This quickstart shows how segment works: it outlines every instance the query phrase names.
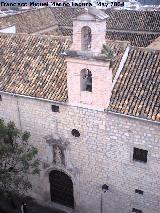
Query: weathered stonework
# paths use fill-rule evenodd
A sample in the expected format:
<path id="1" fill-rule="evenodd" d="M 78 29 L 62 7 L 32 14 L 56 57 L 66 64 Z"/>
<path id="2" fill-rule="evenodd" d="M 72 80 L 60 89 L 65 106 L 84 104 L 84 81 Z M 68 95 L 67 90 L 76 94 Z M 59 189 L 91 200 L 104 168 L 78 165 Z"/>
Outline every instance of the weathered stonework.
<path id="1" fill-rule="evenodd" d="M 0 103 L 0 117 L 7 121 L 11 120 L 15 122 L 20 129 L 31 131 L 31 137 L 30 142 L 34 144 L 39 150 L 39 157 L 43 163 L 41 175 L 33 178 L 33 188 L 32 195 L 43 202 L 50 202 L 49 172 L 54 169 L 62 170 L 70 176 L 73 182 L 75 203 L 76 207 L 76 212 L 83 213 L 100 213 L 101 197 L 101 188 L 103 184 L 107 184 L 110 188 L 103 196 L 103 211 L 111 213 L 126 213 L 131 212 L 133 208 L 141 209 L 144 213 L 158 213 L 160 208 L 160 150 L 160 137 L 159 124 L 157 123 L 135 119 L 112 113 L 87 109 L 80 107 L 74 107 L 67 105 L 60 105 L 60 113 L 52 112 L 51 108 L 52 102 L 33 99 L 25 97 L 18 97 L 5 94 L 1 94 L 3 99 Z M 53 152 L 52 147 L 46 141 L 47 136 L 51 136 L 57 140 L 60 138 L 64 141 L 68 141 L 65 151 L 65 165 L 56 165 L 53 161 Z M 148 160 L 146 164 L 133 161 L 133 147 L 141 148 L 148 151 Z M 71 133 L 72 129 L 77 129 L 80 133 L 80 137 L 76 138 Z M 144 195 L 135 194 L 135 189 L 139 189 L 144 191 Z"/>
<path id="2" fill-rule="evenodd" d="M 2 93 L 2 101 L 0 101 L 0 117 L 6 121 L 13 120 L 20 129 L 30 131 L 31 135 L 30 142 L 34 144 L 38 149 L 42 169 L 40 175 L 32 178 L 33 188 L 31 195 L 41 202 L 51 206 L 56 204 L 51 201 L 49 176 L 51 171 L 56 170 L 62 171 L 69 176 L 73 183 L 74 207 L 74 212 L 78 213 L 127 213 L 132 212 L 132 208 L 140 209 L 144 213 L 159 213 L 160 206 L 160 138 L 159 123 L 140 119 L 109 112 L 104 110 L 109 105 L 111 93 L 114 93 L 112 81 L 113 78 L 109 60 L 103 60 L 97 57 L 101 52 L 102 48 L 105 43 L 106 25 L 106 15 L 104 16 L 98 12 L 96 15 L 87 13 L 78 16 L 73 22 L 73 43 L 69 51 L 61 54 L 66 55 L 67 67 L 67 90 L 68 102 L 62 104 L 50 101 Z M 87 90 L 83 90 L 81 86 L 81 70 L 84 69 L 90 70 L 92 74 L 92 92 Z M 134 147 L 148 151 L 147 163 L 138 162 L 133 160 L 133 151 Z M 90 28 L 89 35 L 82 36 L 82 29 L 86 26 Z M 52 104 L 59 104 L 59 112 L 52 112 Z M 104 194 L 102 191 L 102 184 L 106 184 L 110 187 Z M 135 194 L 135 188 L 144 191 L 143 195 Z M 117 80 L 123 66 L 120 64 L 118 72 L 115 78 Z M 85 54 L 82 50 L 82 37 L 86 48 Z M 78 137 L 72 133 L 73 128 L 79 131 Z M 128 52 L 122 62 L 124 65 Z M 101 210 L 101 197 L 103 201 L 102 204 L 103 212 Z M 47 90 L 49 96 L 51 90 Z M 73 212 L 67 209 L 67 212 Z M 123 102 L 126 100 L 122 98 Z"/>

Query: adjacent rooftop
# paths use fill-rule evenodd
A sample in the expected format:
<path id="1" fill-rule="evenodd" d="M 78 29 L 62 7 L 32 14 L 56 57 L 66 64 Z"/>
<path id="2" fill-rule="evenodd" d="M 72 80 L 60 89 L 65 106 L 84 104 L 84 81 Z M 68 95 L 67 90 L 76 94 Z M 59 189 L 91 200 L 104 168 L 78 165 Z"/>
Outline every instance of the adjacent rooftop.
<path id="1" fill-rule="evenodd" d="M 128 41 L 134 46 L 145 47 L 147 46 L 160 36 L 160 15 L 159 11 L 138 11 L 118 10 L 114 10 L 108 9 L 105 10 L 106 16 L 104 15 L 104 11 L 99 13 L 99 17 L 104 18 L 108 17 L 106 20 L 107 31 L 106 32 L 106 38 L 111 40 Z M 32 10 L 11 16 L 0 18 L 0 22 L 10 22 L 11 24 L 16 26 L 17 33 L 42 34 L 55 35 L 72 36 L 73 18 L 83 13 L 84 13 L 84 8 L 80 8 L 76 7 L 75 8 L 69 7 L 54 7 L 50 8 L 44 8 L 40 9 Z M 90 11 L 91 13 L 95 13 L 95 11 Z"/>
<path id="2" fill-rule="evenodd" d="M 70 47 L 71 41 L 68 37 L 45 36 L 21 34 L 0 34 L 1 57 L 0 66 L 0 91 L 41 98 L 48 100 L 63 102 L 67 102 L 68 97 L 67 86 L 67 78 L 65 57 L 60 54 Z M 134 47 L 130 47 L 130 49 L 128 57 L 113 89 L 110 104 L 108 110 L 118 113 L 129 115 L 155 121 L 160 121 L 160 74 L 160 51 Z M 106 44 L 112 48 L 115 52 L 117 57 L 113 63 L 113 76 L 114 76 L 118 67 L 126 47 L 128 43 L 121 42 L 106 41 Z"/>

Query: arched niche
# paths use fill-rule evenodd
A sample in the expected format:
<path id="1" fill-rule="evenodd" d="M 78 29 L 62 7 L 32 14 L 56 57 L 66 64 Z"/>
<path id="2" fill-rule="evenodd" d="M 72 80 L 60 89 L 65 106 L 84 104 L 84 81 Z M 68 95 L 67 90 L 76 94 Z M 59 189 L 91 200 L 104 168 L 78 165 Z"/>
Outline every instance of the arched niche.
<path id="1" fill-rule="evenodd" d="M 65 150 L 63 146 L 55 144 L 53 144 L 53 163 L 60 165 L 61 165 L 65 166 L 65 153 L 64 155 Z"/>
<path id="2" fill-rule="evenodd" d="M 92 72 L 88 69 L 82 69 L 80 75 L 81 80 L 80 84 L 81 86 L 81 91 L 85 91 L 92 92 Z"/>
<path id="3" fill-rule="evenodd" d="M 81 30 L 81 47 L 82 51 L 87 51 L 91 49 L 91 45 L 92 37 L 91 28 L 87 26 L 84 26 Z"/>

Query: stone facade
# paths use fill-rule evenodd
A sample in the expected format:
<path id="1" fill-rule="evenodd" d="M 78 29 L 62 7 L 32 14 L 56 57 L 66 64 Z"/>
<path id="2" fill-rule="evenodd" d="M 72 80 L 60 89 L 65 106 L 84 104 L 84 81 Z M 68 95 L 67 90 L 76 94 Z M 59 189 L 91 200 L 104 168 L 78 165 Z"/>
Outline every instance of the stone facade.
<path id="1" fill-rule="evenodd" d="M 31 132 L 31 137 L 30 142 L 34 144 L 38 149 L 40 158 L 43 163 L 42 170 L 40 176 L 33 178 L 33 188 L 32 195 L 43 202 L 50 202 L 49 172 L 55 169 L 63 171 L 71 177 L 73 183 L 75 204 L 76 212 L 83 213 L 100 213 L 101 202 L 102 184 L 108 184 L 109 190 L 103 194 L 103 213 L 125 213 L 132 212 L 132 208 L 140 209 L 145 213 L 159 213 L 160 205 L 160 146 L 160 137 L 159 124 L 153 122 L 136 119 L 112 113 L 79 107 L 75 107 L 64 104 L 59 105 L 59 112 L 52 112 L 51 107 L 54 103 L 42 100 L 37 100 L 33 98 L 21 97 L 13 96 L 9 94 L 2 93 L 2 100 L 0 103 L 0 117 L 7 121 L 15 121 L 16 125 L 23 130 L 27 130 Z M 52 138 L 63 147 L 65 147 L 64 151 L 65 159 L 65 164 L 57 165 L 53 160 L 53 147 L 51 143 L 46 142 Z M 133 161 L 133 147 L 148 150 L 148 156 L 147 163 L 142 163 Z M 80 133 L 80 137 L 74 137 L 71 133 L 72 129 L 77 129 Z M 135 194 L 135 188 L 144 191 L 144 195 Z"/>
<path id="2" fill-rule="evenodd" d="M 91 56 L 90 58 L 76 57 L 78 54 L 66 58 L 67 64 L 67 80 L 68 98 L 66 103 L 60 103 L 42 99 L 28 97 L 6 93 L 1 93 L 2 99 L 0 102 L 0 117 L 7 121 L 14 121 L 18 127 L 24 131 L 26 130 L 31 133 L 30 143 L 33 143 L 38 149 L 42 169 L 40 175 L 32 178 L 33 188 L 31 195 L 42 203 L 49 205 L 57 205 L 51 201 L 49 176 L 51 171 L 56 170 L 61 171 L 68 175 L 72 181 L 73 185 L 74 205 L 74 210 L 67 210 L 67 212 L 86 213 L 124 213 L 135 212 L 131 209 L 141 210 L 144 213 L 159 213 L 160 207 L 160 138 L 159 123 L 140 119 L 109 112 L 104 110 L 109 104 L 113 85 L 112 81 L 113 77 L 110 67 L 110 60 L 95 60 L 95 55 L 101 53 L 102 47 L 105 42 L 105 35 L 106 29 L 105 22 L 105 18 L 99 19 L 87 13 L 80 15 L 73 23 L 73 42 L 70 53 L 83 52 L 81 48 L 81 29 L 86 26 L 91 29 L 91 48 L 85 51 L 86 56 Z M 92 91 L 81 91 L 81 72 L 83 69 L 90 70 L 92 74 L 92 82 L 93 86 Z M 133 152 L 134 148 L 142 149 L 148 151 L 146 164 L 133 160 Z M 104 194 L 102 191 L 102 187 L 105 183 L 109 188 Z M 59 105 L 59 112 L 54 112 L 52 105 Z M 144 195 L 135 193 L 135 189 L 142 190 Z M 121 65 L 115 79 L 120 73 Z M 63 209 L 62 204 L 59 208 Z"/>

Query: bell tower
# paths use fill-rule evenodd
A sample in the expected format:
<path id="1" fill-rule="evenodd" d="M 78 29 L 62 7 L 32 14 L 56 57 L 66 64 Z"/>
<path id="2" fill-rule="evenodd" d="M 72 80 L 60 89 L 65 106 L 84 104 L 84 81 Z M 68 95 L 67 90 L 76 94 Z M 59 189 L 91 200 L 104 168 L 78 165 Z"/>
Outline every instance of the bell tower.
<path id="1" fill-rule="evenodd" d="M 67 76 L 68 96 L 68 100 L 69 104 L 76 106 L 82 106 L 82 107 L 98 109 L 103 110 L 108 106 L 110 100 L 112 84 L 112 71 L 110 68 L 110 62 L 111 58 L 107 58 L 106 55 L 102 54 L 102 48 L 106 43 L 105 39 L 106 31 L 106 19 L 109 17 L 105 13 L 99 10 L 90 7 L 89 9 L 86 9 L 84 13 L 76 17 L 73 21 L 73 42 L 71 46 L 70 50 L 65 51 L 66 58 L 67 62 Z"/>

